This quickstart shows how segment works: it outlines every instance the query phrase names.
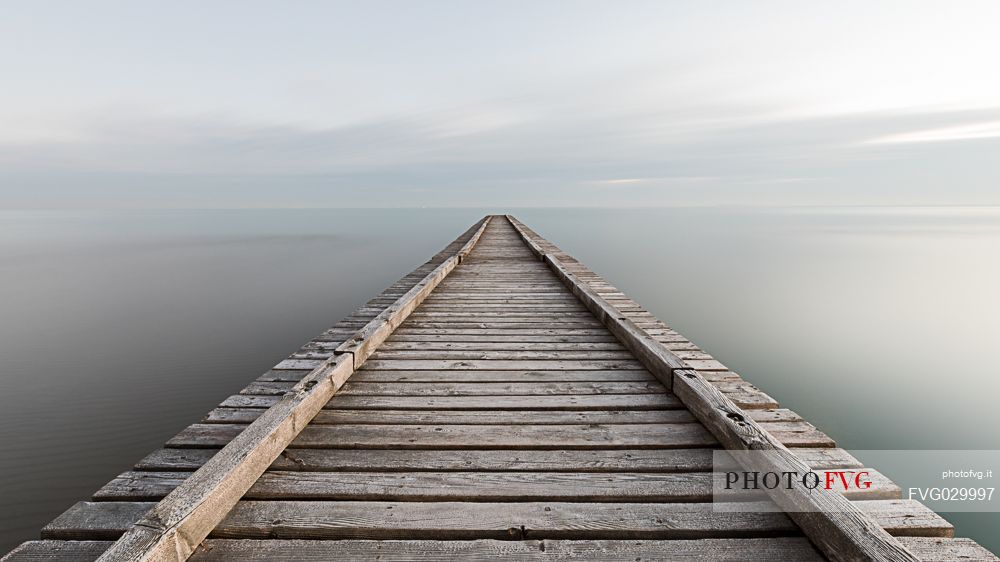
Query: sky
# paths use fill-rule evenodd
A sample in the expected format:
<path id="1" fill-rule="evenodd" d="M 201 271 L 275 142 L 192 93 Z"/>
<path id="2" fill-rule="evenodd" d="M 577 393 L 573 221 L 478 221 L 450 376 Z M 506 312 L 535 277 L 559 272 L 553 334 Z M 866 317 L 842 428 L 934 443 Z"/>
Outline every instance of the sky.
<path id="1" fill-rule="evenodd" d="M 439 206 L 1000 205 L 1000 1 L 859 1 L 597 2 L 578 0 L 285 2 L 235 1 L 30 1 L 0 2 L 0 208 L 213 208 Z"/>

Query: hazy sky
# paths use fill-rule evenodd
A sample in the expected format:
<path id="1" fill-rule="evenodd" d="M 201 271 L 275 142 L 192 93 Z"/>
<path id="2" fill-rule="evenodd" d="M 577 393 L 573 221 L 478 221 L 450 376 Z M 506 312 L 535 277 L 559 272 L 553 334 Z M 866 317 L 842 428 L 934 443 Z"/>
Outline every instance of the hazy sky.
<path id="1" fill-rule="evenodd" d="M 474 205 L 929 204 L 1000 204 L 1000 1 L 685 2 L 485 1 L 442 2 L 64 1 L 0 2 L 0 208 L 91 207 L 240 207 Z"/>

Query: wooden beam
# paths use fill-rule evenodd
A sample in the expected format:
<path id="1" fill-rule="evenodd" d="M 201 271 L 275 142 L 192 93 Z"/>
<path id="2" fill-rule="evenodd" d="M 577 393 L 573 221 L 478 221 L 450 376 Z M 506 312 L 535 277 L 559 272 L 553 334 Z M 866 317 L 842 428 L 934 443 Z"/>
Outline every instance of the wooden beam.
<path id="1" fill-rule="evenodd" d="M 480 450 L 472 454 L 464 450 L 422 450 L 360 449 L 339 451 L 337 455 L 330 455 L 324 450 L 287 448 L 271 466 L 271 470 L 290 471 L 336 472 L 353 471 L 385 472 L 436 471 L 535 472 L 593 472 L 604 473 L 627 472 L 695 472 L 712 470 L 714 450 L 705 448 L 693 449 L 675 449 L 535 450 L 519 451 L 515 456 L 504 450 Z M 201 467 L 218 449 L 186 449 L 164 448 L 153 452 L 138 463 L 134 469 L 142 471 L 192 471 Z M 857 469 L 863 466 L 858 460 L 842 449 L 830 448 L 798 448 L 793 451 L 813 469 Z"/>
<path id="2" fill-rule="evenodd" d="M 673 392 L 728 450 L 764 451 L 768 454 L 735 455 L 747 470 L 806 473 L 810 468 L 700 374 L 618 310 L 587 283 L 571 272 L 556 254 L 545 249 L 554 246 L 539 237 L 531 236 L 520 222 L 507 214 L 508 220 L 522 237 L 531 251 L 550 267 L 560 279 L 581 301 L 657 378 Z M 777 489 L 769 492 L 774 502 L 781 506 L 817 547 L 832 560 L 856 561 L 914 562 L 917 558 L 855 505 L 841 495 L 821 488 L 806 494 L 801 487 L 788 490 Z"/>
<path id="3" fill-rule="evenodd" d="M 474 502 L 515 501 L 663 502 L 767 501 L 763 491 L 744 491 L 738 488 L 720 492 L 724 479 L 720 472 L 621 472 L 611 473 L 560 471 L 528 472 L 498 471 L 415 471 L 375 472 L 363 469 L 358 471 L 269 470 L 262 475 L 244 496 L 244 500 L 400 501 L 417 502 L 466 501 Z M 95 501 L 155 501 L 161 499 L 183 482 L 189 473 L 178 471 L 129 471 L 118 476 L 93 495 Z M 873 469 L 864 468 L 873 486 L 867 489 L 853 489 L 843 495 L 854 500 L 901 500 L 901 490 L 886 477 Z M 456 448 L 467 452 L 471 461 L 479 451 L 466 448 Z M 827 471 L 816 470 L 821 480 L 825 480 Z M 704 432 L 700 425 L 687 424 Z M 606 450 L 593 448 L 581 450 Z"/>
<path id="4" fill-rule="evenodd" d="M 646 502 L 565 502 L 546 501 L 508 502 L 475 501 L 435 502 L 404 501 L 242 500 L 212 532 L 211 537 L 250 539 L 298 538 L 319 540 L 366 539 L 394 540 L 403 539 L 467 540 L 488 538 L 513 539 L 657 539 L 761 537 L 799 534 L 796 525 L 770 502 L 743 502 L 739 505 L 689 502 L 650 503 Z M 81 537 L 115 537 L 141 518 L 152 502 L 79 502 L 42 530 L 43 539 L 75 540 Z M 951 526 L 933 511 L 913 500 L 871 500 L 858 503 L 867 514 L 893 535 L 950 538 Z"/>
<path id="5" fill-rule="evenodd" d="M 460 250 L 439 265 L 382 312 L 358 330 L 333 357 L 323 361 L 266 411 L 136 523 L 101 557 L 101 561 L 186 560 L 246 492 L 376 348 L 472 250 L 492 218 L 488 216 L 482 219 L 478 228 Z"/>
<path id="6" fill-rule="evenodd" d="M 331 560 L 356 560 L 369 557 L 374 550 L 385 560 L 434 561 L 456 559 L 506 559 L 524 561 L 604 560 L 615 559 L 710 559 L 719 562 L 772 562 L 776 560 L 794 560 L 802 562 L 819 562 L 826 559 L 803 537 L 770 537 L 766 538 L 748 538 L 605 541 L 597 540 L 495 540 L 487 539 L 463 541 L 408 540 L 374 541 L 351 539 L 328 541 L 283 539 L 208 539 L 191 560 L 213 562 L 239 560 L 246 562 L 269 562 L 291 553 L 302 562 L 323 562 Z M 85 562 L 94 560 L 113 543 L 106 541 L 63 541 L 40 540 L 23 543 L 9 555 L 11 562 Z M 948 539 L 902 536 L 901 541 L 923 561 L 960 560 L 968 562 L 985 562 L 998 560 L 988 550 L 965 538 Z"/>

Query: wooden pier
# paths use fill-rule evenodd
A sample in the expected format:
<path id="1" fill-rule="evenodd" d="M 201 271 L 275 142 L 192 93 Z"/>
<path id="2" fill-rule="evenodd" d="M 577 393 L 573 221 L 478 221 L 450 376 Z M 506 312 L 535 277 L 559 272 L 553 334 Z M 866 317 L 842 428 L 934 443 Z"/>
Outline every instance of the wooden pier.
<path id="1" fill-rule="evenodd" d="M 712 510 L 712 451 L 719 449 L 769 451 L 770 470 L 822 470 L 863 467 L 822 432 L 737 375 L 571 257 L 510 216 L 488 216 L 437 255 L 226 400 L 206 416 L 43 528 L 40 540 L 24 543 L 3 560 L 422 560 L 504 558 L 520 560 L 947 560 L 999 560 L 971 540 L 954 538 L 952 525 L 921 504 L 901 498 L 900 489 L 872 468 L 872 492 L 776 493 L 758 510 Z"/>

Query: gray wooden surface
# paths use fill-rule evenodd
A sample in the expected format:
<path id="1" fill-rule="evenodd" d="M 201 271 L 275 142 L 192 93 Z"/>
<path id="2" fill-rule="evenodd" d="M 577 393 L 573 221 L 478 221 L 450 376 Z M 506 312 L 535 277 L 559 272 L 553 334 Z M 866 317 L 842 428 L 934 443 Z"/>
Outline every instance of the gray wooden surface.
<path id="1" fill-rule="evenodd" d="M 821 560 L 829 556 L 787 515 L 765 498 L 733 496 L 727 502 L 741 502 L 741 511 L 721 512 L 712 505 L 712 451 L 721 448 L 718 429 L 684 403 L 688 387 L 669 389 L 676 368 L 689 368 L 804 466 L 817 470 L 864 467 L 826 434 L 777 402 L 528 228 L 494 216 L 471 251 L 413 308 L 395 316 L 397 299 L 413 290 L 475 235 L 474 227 L 435 257 L 298 350 L 96 492 L 93 501 L 79 502 L 41 531 L 41 540 L 23 544 L 9 560 L 94 560 L 107 552 L 112 543 L 158 508 L 158 502 L 198 473 L 326 362 L 346 354 L 356 371 L 305 427 L 298 427 L 286 446 L 194 551 L 192 560 L 313 560 L 342 559 L 418 560 L 506 558 L 540 560 L 590 559 Z M 919 560 L 998 560 L 973 542 L 952 537 L 952 525 L 917 502 L 901 500 L 898 487 L 873 469 L 876 489 L 847 498 L 871 524 L 897 538 L 901 546 Z M 559 264 L 604 303 L 596 310 L 560 278 Z M 610 314 L 628 319 L 628 330 L 608 328 Z M 133 559 L 182 559 L 188 552 L 180 551 Z M 653 344 L 638 347 L 629 341 L 633 335 Z M 547 254 L 562 256 L 558 263 L 538 259 Z M 657 373 L 658 357 L 670 367 Z M 372 324 L 375 318 L 406 318 Z"/>
<path id="2" fill-rule="evenodd" d="M 391 540 L 380 541 L 358 540 L 323 541 L 286 539 L 252 540 L 211 539 L 204 542 L 190 560 L 200 562 L 227 562 L 233 560 L 263 562 L 286 558 L 288 552 L 296 552 L 295 558 L 304 562 L 370 559 L 375 551 L 379 559 L 386 562 L 464 560 L 562 561 L 569 560 L 633 561 L 638 560 L 709 560 L 717 562 L 764 562 L 787 561 L 810 562 L 825 560 L 806 539 L 793 537 L 768 538 L 644 540 L 593 540 L 581 541 L 559 540 L 471 540 L 467 541 Z M 111 543 L 100 541 L 43 541 L 25 542 L 9 559 L 28 562 L 88 562 L 96 559 Z M 901 542 L 922 561 L 942 561 L 986 562 L 996 560 L 993 555 L 969 539 L 936 539 L 901 537 Z"/>

